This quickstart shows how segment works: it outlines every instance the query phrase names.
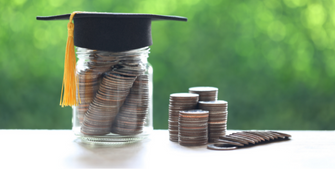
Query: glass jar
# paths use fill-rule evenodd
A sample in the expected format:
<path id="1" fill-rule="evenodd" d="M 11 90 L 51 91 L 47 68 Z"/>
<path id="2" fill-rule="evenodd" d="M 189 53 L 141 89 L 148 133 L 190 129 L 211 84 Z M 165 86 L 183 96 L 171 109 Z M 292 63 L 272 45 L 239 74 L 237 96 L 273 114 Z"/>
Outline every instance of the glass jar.
<path id="1" fill-rule="evenodd" d="M 133 142 L 141 140 L 147 137 L 153 129 L 152 116 L 152 75 L 153 71 L 151 66 L 147 60 L 150 48 L 146 47 L 122 52 L 113 52 L 88 49 L 77 47 L 77 55 L 78 59 L 76 68 L 77 68 L 78 85 L 77 90 L 77 97 L 80 102 L 78 106 L 73 106 L 73 131 L 76 136 L 85 142 L 108 144 L 120 144 Z"/>

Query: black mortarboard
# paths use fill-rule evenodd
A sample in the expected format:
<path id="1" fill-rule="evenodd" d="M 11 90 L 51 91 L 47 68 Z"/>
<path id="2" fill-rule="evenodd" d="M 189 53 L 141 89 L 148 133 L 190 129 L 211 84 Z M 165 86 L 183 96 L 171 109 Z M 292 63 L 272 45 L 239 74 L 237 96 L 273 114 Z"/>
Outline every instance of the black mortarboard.
<path id="1" fill-rule="evenodd" d="M 152 45 L 151 30 L 151 21 L 160 20 L 164 20 L 187 21 L 187 18 L 176 16 L 170 16 L 147 14 L 116 13 L 102 13 L 86 12 L 82 12 L 74 15 L 74 45 L 80 47 L 98 50 L 111 51 L 117 52 L 140 48 L 143 47 Z M 36 20 L 68 20 L 71 14 L 60 15 L 43 17 L 38 16 Z"/>

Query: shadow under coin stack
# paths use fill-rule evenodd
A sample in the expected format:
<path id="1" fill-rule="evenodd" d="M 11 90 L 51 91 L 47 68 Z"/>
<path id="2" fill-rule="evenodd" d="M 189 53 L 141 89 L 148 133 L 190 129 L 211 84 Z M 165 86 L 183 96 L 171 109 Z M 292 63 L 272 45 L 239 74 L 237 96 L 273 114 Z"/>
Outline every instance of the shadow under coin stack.
<path id="1" fill-rule="evenodd" d="M 179 139 L 179 144 L 185 146 L 193 146 L 206 145 L 208 142 L 208 132 L 207 127 L 208 127 L 207 123 L 208 121 L 209 113 L 208 111 L 198 110 L 189 110 L 187 111 L 180 111 L 179 118 L 179 135 L 178 133 Z"/>
<path id="2" fill-rule="evenodd" d="M 177 142 L 178 142 L 178 129 L 179 129 L 178 125 L 179 115 L 180 111 L 190 110 L 195 109 L 198 103 L 199 97 L 199 95 L 198 94 L 186 93 L 175 93 L 170 95 L 169 114 L 169 131 L 170 141 Z"/>
<path id="3" fill-rule="evenodd" d="M 82 123 L 81 132 L 87 135 L 104 135 L 110 133 L 111 127 L 114 120 L 119 110 L 126 98 L 132 85 L 136 78 L 135 76 L 125 76 L 118 74 L 116 74 L 112 71 L 107 73 L 103 78 L 98 91 L 92 103 L 91 103 Z"/>
<path id="4" fill-rule="evenodd" d="M 125 135 L 129 135 L 138 134 L 142 132 L 143 127 L 147 114 L 148 107 L 149 101 L 149 92 L 148 79 L 148 75 L 141 75 L 139 76 L 138 76 L 134 83 L 126 100 L 122 106 L 113 124 L 111 132 L 117 134 Z"/>
<path id="5" fill-rule="evenodd" d="M 198 105 L 200 109 L 209 111 L 208 128 L 208 142 L 213 143 L 211 142 L 216 142 L 221 136 L 225 136 L 226 132 L 227 124 L 227 120 L 228 110 L 227 112 L 228 106 L 228 102 L 222 100 L 218 100 L 216 101 L 199 101 L 199 105 Z"/>
<path id="6" fill-rule="evenodd" d="M 218 88 L 214 87 L 192 87 L 190 88 L 189 89 L 189 93 L 192 93 L 199 94 L 199 101 L 216 101 L 217 99 L 218 92 Z"/>

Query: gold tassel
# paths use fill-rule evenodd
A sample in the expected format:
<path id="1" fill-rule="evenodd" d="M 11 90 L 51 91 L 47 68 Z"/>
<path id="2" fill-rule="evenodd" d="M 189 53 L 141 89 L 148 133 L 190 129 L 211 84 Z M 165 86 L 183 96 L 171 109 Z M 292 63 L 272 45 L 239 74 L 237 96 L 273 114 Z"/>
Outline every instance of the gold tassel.
<path id="1" fill-rule="evenodd" d="M 62 87 L 61 93 L 60 104 L 62 107 L 67 106 L 77 106 L 78 104 L 76 95 L 77 89 L 79 86 L 78 82 L 78 78 L 76 75 L 76 58 L 74 48 L 74 41 L 73 37 L 74 25 L 72 22 L 74 15 L 81 12 L 73 12 L 70 16 L 68 26 L 68 36 L 65 55 L 64 67 L 64 71 Z M 81 102 L 79 92 L 78 93 L 79 102 Z"/>

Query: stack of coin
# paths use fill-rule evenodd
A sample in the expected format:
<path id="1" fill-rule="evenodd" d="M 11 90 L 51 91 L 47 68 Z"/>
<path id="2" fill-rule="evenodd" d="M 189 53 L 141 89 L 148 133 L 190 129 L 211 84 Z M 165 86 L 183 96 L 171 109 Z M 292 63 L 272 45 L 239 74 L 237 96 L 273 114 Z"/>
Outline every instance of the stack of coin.
<path id="1" fill-rule="evenodd" d="M 100 53 L 94 53 L 89 56 L 90 61 L 87 62 L 87 67 L 92 70 L 97 74 L 101 74 L 109 71 L 113 69 L 113 67 L 119 63 L 120 61 L 118 57 L 113 57 L 106 54 Z"/>
<path id="2" fill-rule="evenodd" d="M 77 111 L 77 117 L 80 123 L 82 123 L 84 116 L 88 109 L 90 104 L 93 100 L 98 89 L 99 85 L 98 79 L 99 77 L 97 74 L 93 73 L 93 71 L 89 69 L 88 70 L 82 71 L 78 73 L 78 79 L 79 87 L 78 91 L 80 95 L 80 103 L 78 104 Z"/>
<path id="3" fill-rule="evenodd" d="M 88 60 L 85 65 L 83 64 L 85 67 L 84 69 L 80 68 L 78 69 L 82 69 L 78 74 L 79 89 L 78 90 L 80 98 L 80 103 L 78 104 L 77 113 L 77 117 L 80 123 L 82 123 L 84 116 L 88 109 L 90 104 L 95 96 L 98 90 L 103 73 L 112 70 L 113 66 L 117 64 L 120 60 L 116 57 L 112 57 L 107 55 L 104 55 L 104 53 L 97 53 L 93 52 L 87 56 L 85 55 L 79 54 L 78 57 L 83 59 L 78 62 L 88 59 Z"/>
<path id="4" fill-rule="evenodd" d="M 110 133 L 111 126 L 119 110 L 126 98 L 136 78 L 135 76 L 125 76 L 118 74 L 116 74 L 112 71 L 105 74 L 99 87 L 99 89 L 94 98 L 92 103 L 91 103 L 87 112 L 84 117 L 81 129 L 81 133 L 88 135 L 102 135 Z"/>
<path id="5" fill-rule="evenodd" d="M 141 133 L 147 116 L 149 103 L 149 96 L 148 75 L 138 75 L 133 85 L 128 96 L 127 97 L 118 114 L 117 115 L 112 127 L 111 132 L 116 134 L 125 135 L 133 135 Z"/>
<path id="6" fill-rule="evenodd" d="M 194 93 L 199 94 L 199 101 L 216 101 L 217 99 L 218 92 L 218 88 L 214 87 L 192 87 L 190 88 L 189 89 L 189 93 Z"/>
<path id="7" fill-rule="evenodd" d="M 227 112 L 228 106 L 228 102 L 222 100 L 218 100 L 216 101 L 199 101 L 199 108 L 203 110 L 207 110 L 209 111 L 208 130 L 208 142 L 215 142 L 220 136 L 224 136 L 226 133 L 227 124 L 227 120 L 228 110 Z"/>
<path id="8" fill-rule="evenodd" d="M 118 57 L 119 61 L 117 65 L 116 65 L 114 70 L 115 72 L 116 73 L 121 74 L 127 76 L 138 76 L 143 74 L 146 69 L 145 64 L 143 64 L 142 60 L 141 55 L 135 54 L 130 51 L 131 52 L 125 53 L 123 53 Z"/>
<path id="9" fill-rule="evenodd" d="M 209 112 L 204 110 L 189 110 L 187 111 L 180 111 L 179 118 L 179 139 L 178 141 L 180 145 L 187 146 L 193 146 L 204 145 L 208 143 L 208 122 Z"/>
<path id="10" fill-rule="evenodd" d="M 197 105 L 199 99 L 199 95 L 198 94 L 186 93 L 175 93 L 170 95 L 169 114 L 169 127 L 170 141 L 177 142 L 178 142 L 178 128 L 179 112 L 181 111 L 195 109 Z"/>
<path id="11" fill-rule="evenodd" d="M 149 98 L 148 75 L 143 75 L 146 69 L 145 64 L 142 59 L 144 53 L 139 54 L 138 50 L 123 52 L 109 52 L 84 49 L 79 49 L 77 53 L 78 53 L 79 62 L 84 62 L 86 63 L 77 64 L 83 66 L 78 68 L 80 71 L 78 75 L 79 83 L 79 91 L 81 102 L 77 109 L 77 116 L 81 124 L 81 133 L 88 135 L 104 135 L 112 132 L 122 135 L 137 134 L 142 132 L 143 125 L 148 111 Z M 147 48 L 143 48 L 143 52 L 147 50 Z"/>

